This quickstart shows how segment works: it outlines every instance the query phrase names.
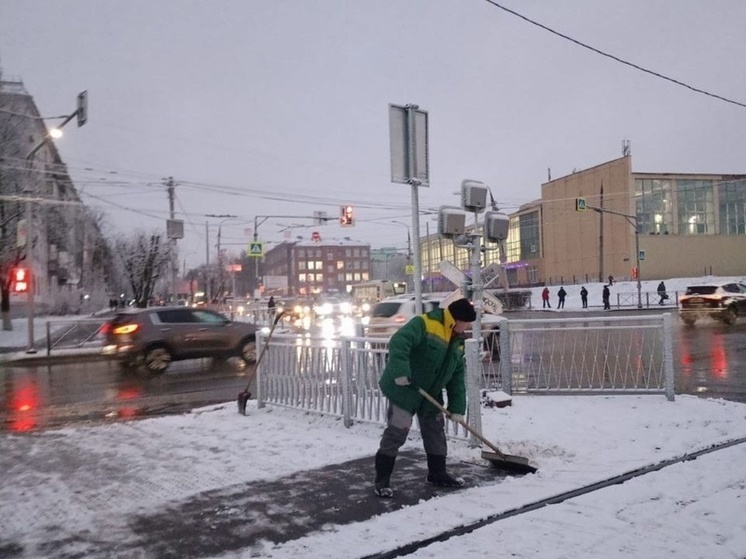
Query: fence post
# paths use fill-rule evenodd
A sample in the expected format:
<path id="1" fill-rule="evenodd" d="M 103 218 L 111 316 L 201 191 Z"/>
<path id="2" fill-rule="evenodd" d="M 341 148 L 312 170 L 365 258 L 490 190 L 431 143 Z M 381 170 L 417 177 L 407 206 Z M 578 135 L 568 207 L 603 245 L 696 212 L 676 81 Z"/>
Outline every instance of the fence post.
<path id="1" fill-rule="evenodd" d="M 351 351 L 351 340 L 347 337 L 342 337 L 340 345 L 340 374 L 342 382 L 342 406 L 343 422 L 344 426 L 348 428 L 352 426 L 351 412 L 352 406 L 352 392 L 351 388 L 352 384 L 352 371 L 350 365 L 352 361 L 350 353 Z"/>
<path id="2" fill-rule="evenodd" d="M 262 408 L 266 406 L 266 403 L 263 399 L 261 367 L 261 363 L 257 363 L 256 366 L 255 376 L 256 392 L 257 407 Z M 257 330 L 256 337 L 256 344 L 257 358 L 261 353 L 261 349 L 266 342 L 265 338 L 267 337 L 261 330 Z"/>
<path id="3" fill-rule="evenodd" d="M 500 361 L 499 365 L 500 377 L 500 388 L 507 394 L 512 396 L 513 391 L 512 380 L 512 366 L 511 343 L 511 334 L 509 320 L 503 320 L 500 325 Z"/>
<path id="4" fill-rule="evenodd" d="M 665 313 L 662 315 L 663 329 L 663 362 L 665 378 L 665 391 L 668 401 L 675 401 L 674 383 L 673 351 L 671 313 Z"/>
<path id="5" fill-rule="evenodd" d="M 481 343 L 481 339 L 470 338 L 465 341 L 466 372 L 468 424 L 478 432 L 482 432 L 481 421 L 481 401 L 480 392 L 481 366 L 479 358 L 479 352 Z M 481 443 L 474 437 L 470 435 L 469 442 L 471 446 L 479 446 Z"/>

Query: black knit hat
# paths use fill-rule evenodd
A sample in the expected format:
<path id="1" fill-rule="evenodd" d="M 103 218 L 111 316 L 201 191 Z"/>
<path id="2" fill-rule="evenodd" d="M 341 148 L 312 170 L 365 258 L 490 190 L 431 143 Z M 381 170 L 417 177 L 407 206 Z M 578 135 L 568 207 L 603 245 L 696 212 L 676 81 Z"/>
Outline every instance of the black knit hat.
<path id="1" fill-rule="evenodd" d="M 468 299 L 463 298 L 455 301 L 448 306 L 449 311 L 455 320 L 465 322 L 474 322 L 477 317 L 476 312 Z"/>

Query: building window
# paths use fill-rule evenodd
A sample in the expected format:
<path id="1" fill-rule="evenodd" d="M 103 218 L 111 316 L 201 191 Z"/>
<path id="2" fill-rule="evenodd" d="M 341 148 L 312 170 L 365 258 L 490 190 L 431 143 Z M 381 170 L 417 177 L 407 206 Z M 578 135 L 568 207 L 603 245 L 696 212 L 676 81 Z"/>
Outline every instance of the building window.
<path id="1" fill-rule="evenodd" d="M 528 283 L 532 285 L 539 283 L 538 271 L 537 267 L 533 266 L 527 266 L 526 270 Z"/>
<path id="2" fill-rule="evenodd" d="M 679 180 L 677 194 L 678 204 L 678 234 L 683 235 L 715 234 L 714 219 L 714 207 L 712 181 L 706 180 Z"/>
<path id="3" fill-rule="evenodd" d="M 345 268 L 345 264 L 343 260 L 337 260 L 336 263 L 336 269 L 338 270 L 342 270 Z"/>
<path id="4" fill-rule="evenodd" d="M 539 210 L 524 214 L 518 216 L 518 230 L 513 229 L 513 238 L 510 243 L 506 243 L 506 250 L 508 254 L 508 261 L 516 262 L 516 261 L 539 258 L 541 255 L 539 250 L 540 244 L 540 231 Z"/>
<path id="5" fill-rule="evenodd" d="M 641 234 L 669 234 L 673 229 L 673 223 L 671 197 L 671 182 L 667 180 L 651 179 L 635 179 L 636 213 Z"/>
<path id="6" fill-rule="evenodd" d="M 719 228 L 720 234 L 727 235 L 742 235 L 746 234 L 746 180 L 740 180 L 738 181 L 723 183 L 719 186 L 719 220 L 720 224 Z"/>
<path id="7" fill-rule="evenodd" d="M 299 268 L 299 270 L 306 270 L 306 261 L 302 260 L 298 262 Z"/>

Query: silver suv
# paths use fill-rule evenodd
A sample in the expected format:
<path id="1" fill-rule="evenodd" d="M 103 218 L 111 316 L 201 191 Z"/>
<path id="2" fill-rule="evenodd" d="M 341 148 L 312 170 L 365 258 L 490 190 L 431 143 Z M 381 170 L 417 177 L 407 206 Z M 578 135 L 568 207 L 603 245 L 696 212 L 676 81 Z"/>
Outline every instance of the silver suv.
<path id="1" fill-rule="evenodd" d="M 142 364 L 150 374 L 164 373 L 172 361 L 208 357 L 222 359 L 238 356 L 247 363 L 253 363 L 256 359 L 256 327 L 252 324 L 232 321 L 220 314 L 206 309 L 182 307 L 154 307 L 118 313 L 103 327 L 104 343 L 102 354 L 120 362 L 124 368 L 137 367 Z"/>

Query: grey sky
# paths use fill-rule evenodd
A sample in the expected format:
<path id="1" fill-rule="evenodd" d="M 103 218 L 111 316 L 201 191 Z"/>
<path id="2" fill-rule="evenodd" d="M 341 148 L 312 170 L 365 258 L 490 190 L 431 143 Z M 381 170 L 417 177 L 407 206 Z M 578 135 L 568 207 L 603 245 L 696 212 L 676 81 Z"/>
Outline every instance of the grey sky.
<path id="1" fill-rule="evenodd" d="M 78 91 L 90 91 L 89 124 L 78 130 L 72 122 L 57 145 L 86 203 L 108 212 L 110 232 L 161 227 L 169 212 L 163 177 L 176 179 L 177 217 L 185 220 L 187 237 L 180 246 L 189 266 L 205 261 L 205 214 L 237 214 L 240 218 L 223 224 L 223 242 L 237 254 L 256 215 L 310 215 L 319 209 L 336 218 L 342 202 L 356 205 L 357 227 L 296 227 L 292 235 L 348 236 L 380 246 L 406 247 L 406 227 L 389 221 L 410 222 L 410 187 L 390 182 L 388 104 L 416 103 L 430 114 L 431 187 L 420 189 L 420 209 L 459 204 L 455 193 L 464 177 L 487 182 L 501 206 L 509 211 L 538 197 L 549 167 L 554 178 L 621 156 L 621 140 L 631 140 L 634 171 L 746 173 L 746 109 L 679 87 L 600 56 L 538 28 L 482 0 L 276 0 L 270 1 L 116 0 L 0 0 L 0 63 L 6 77 L 21 76 L 44 116 L 71 113 Z M 629 0 L 622 2 L 590 0 L 503 0 L 498 3 L 601 50 L 696 87 L 746 104 L 745 39 L 746 3 L 739 0 Z M 310 219 L 272 219 L 259 228 L 262 241 L 280 241 L 282 224 L 311 225 Z M 420 232 L 435 231 L 437 222 L 423 216 Z M 209 233 L 214 246 L 216 224 Z"/>

